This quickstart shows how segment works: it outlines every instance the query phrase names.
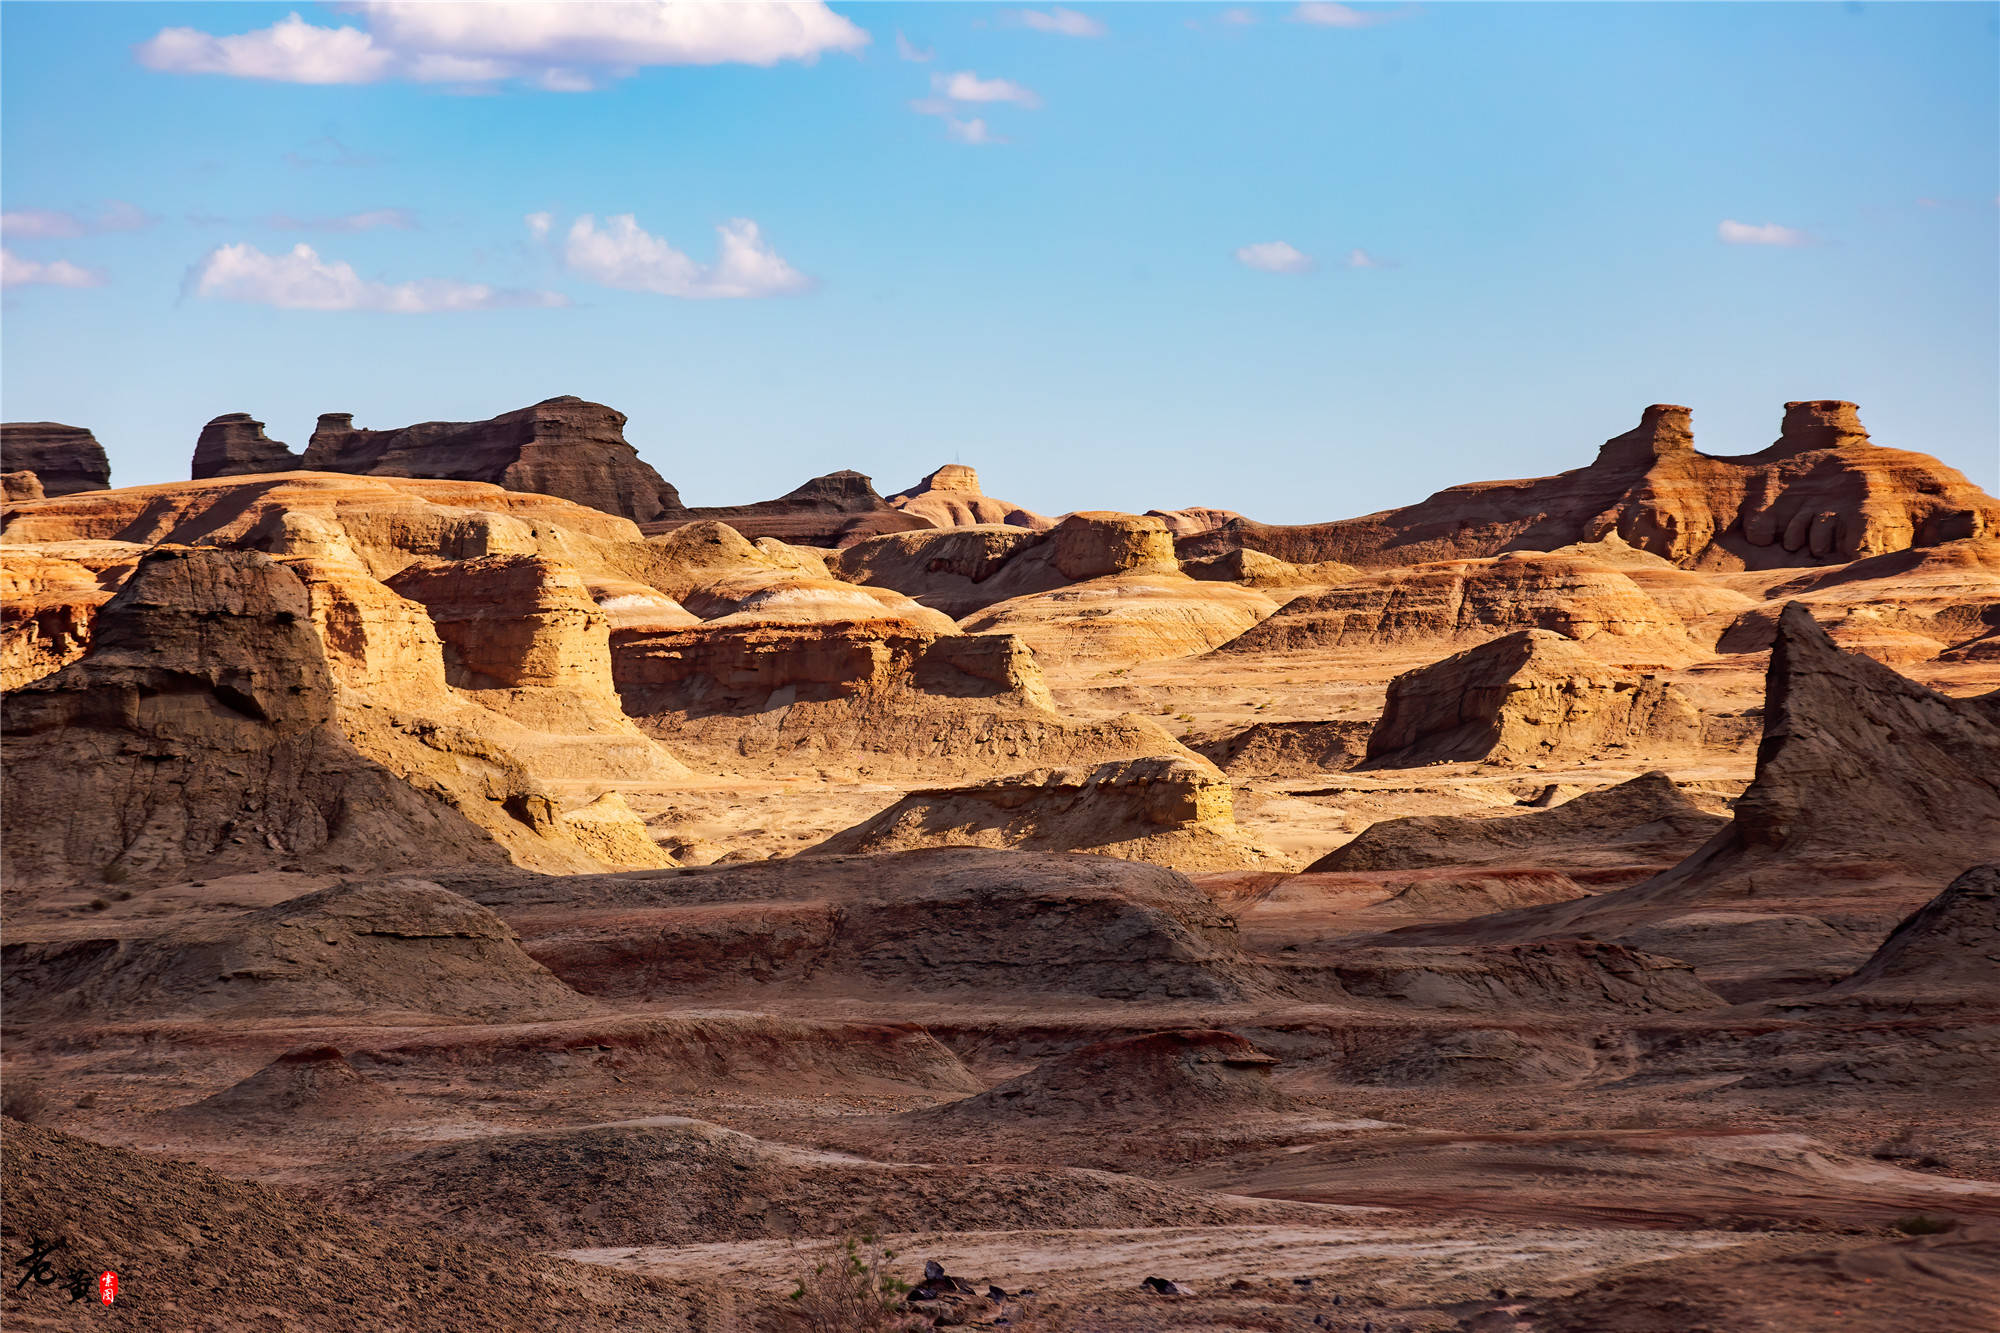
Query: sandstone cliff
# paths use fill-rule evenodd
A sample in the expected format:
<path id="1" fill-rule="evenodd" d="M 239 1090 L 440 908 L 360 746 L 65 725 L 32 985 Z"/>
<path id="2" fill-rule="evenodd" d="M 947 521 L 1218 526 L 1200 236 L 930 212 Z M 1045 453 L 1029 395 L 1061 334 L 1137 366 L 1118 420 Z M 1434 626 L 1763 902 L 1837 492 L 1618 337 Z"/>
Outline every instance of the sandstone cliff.
<path id="1" fill-rule="evenodd" d="M 627 417 L 610 407 L 563 395 L 485 421 L 431 422 L 390 430 L 356 429 L 351 414 L 322 414 L 301 463 L 308 470 L 489 482 L 511 490 L 557 496 L 642 523 L 685 514 L 678 495 L 622 436 Z"/>
<path id="2" fill-rule="evenodd" d="M 233 413 L 214 418 L 204 426 L 198 438 L 191 466 L 191 478 L 198 480 L 221 476 L 296 471 L 302 466 L 302 456 L 266 435 L 264 423 L 255 420 L 246 413 Z"/>
<path id="3" fill-rule="evenodd" d="M 0 473 L 33 472 L 43 495 L 52 497 L 106 489 L 110 484 L 111 469 L 102 447 L 88 429 L 51 422 L 13 422 L 0 424 Z"/>
<path id="4" fill-rule="evenodd" d="M 887 497 L 887 504 L 939 528 L 995 524 L 1042 530 L 1054 525 L 1055 521 L 1011 503 L 983 495 L 977 471 L 962 464 L 947 464 L 930 474 L 914 486 Z"/>
<path id="5" fill-rule="evenodd" d="M 1629 544 L 1690 568 L 1740 569 L 1835 563 L 1980 535 L 2000 526 L 2000 504 L 1955 470 L 1926 455 L 1872 445 L 1852 403 L 1818 400 L 1787 403 L 1779 439 L 1763 451 L 1733 458 L 1695 453 L 1688 408 L 1664 404 L 1648 407 L 1638 428 L 1607 441 L 1591 465 L 1551 477 L 1450 487 L 1415 505 L 1332 523 L 1277 528 L 1240 521 L 1187 541 L 1184 554 L 1209 555 L 1242 545 L 1297 562 L 1340 560 L 1367 567 L 1486 556 L 1514 550 L 1549 550 L 1615 533 Z"/>
<path id="6" fill-rule="evenodd" d="M 1642 740 L 1665 745 L 1698 743 L 1701 717 L 1677 688 L 1654 677 L 1609 666 L 1564 637 L 1543 629 L 1521 630 L 1393 679 L 1383 713 L 1369 737 L 1368 760 L 1373 765 L 1403 767 L 1427 763 L 1474 760 L 1502 763 L 1586 756 L 1609 744 Z"/>

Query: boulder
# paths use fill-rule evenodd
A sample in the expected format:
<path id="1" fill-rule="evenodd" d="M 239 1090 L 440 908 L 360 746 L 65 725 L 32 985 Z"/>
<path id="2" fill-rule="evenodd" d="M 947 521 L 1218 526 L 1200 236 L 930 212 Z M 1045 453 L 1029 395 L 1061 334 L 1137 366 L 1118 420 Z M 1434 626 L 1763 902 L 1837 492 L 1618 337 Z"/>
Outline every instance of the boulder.
<path id="1" fill-rule="evenodd" d="M 1368 761 L 1375 766 L 1406 767 L 1427 763 L 1480 760 L 1499 763 L 1588 756 L 1613 743 L 1692 744 L 1700 740 L 1700 715 L 1679 690 L 1658 678 L 1607 665 L 1562 636 L 1544 629 L 1520 630 L 1398 677 L 1390 682 L 1386 706 L 1368 740 Z"/>
<path id="2" fill-rule="evenodd" d="M 33 472 L 44 496 L 56 497 L 109 488 L 111 471 L 105 452 L 88 429 L 51 422 L 13 422 L 0 424 L 0 473 Z"/>
<path id="3" fill-rule="evenodd" d="M 38 476 L 33 471 L 21 470 L 0 474 L 0 499 L 9 502 L 36 500 L 44 498 L 45 494 Z"/>
<path id="4" fill-rule="evenodd" d="M 296 471 L 302 464 L 302 456 L 266 435 L 264 423 L 255 420 L 246 413 L 231 413 L 212 419 L 201 431 L 193 456 L 191 476 L 196 480 L 222 476 Z"/>

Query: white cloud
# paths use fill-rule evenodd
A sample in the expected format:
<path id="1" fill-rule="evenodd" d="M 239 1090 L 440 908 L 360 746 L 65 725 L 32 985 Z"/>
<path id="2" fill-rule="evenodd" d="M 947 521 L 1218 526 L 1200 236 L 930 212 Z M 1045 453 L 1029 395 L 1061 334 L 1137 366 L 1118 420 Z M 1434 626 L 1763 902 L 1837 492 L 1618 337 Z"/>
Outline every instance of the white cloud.
<path id="1" fill-rule="evenodd" d="M 376 45 L 371 35 L 355 28 L 317 28 L 294 13 L 269 28 L 238 35 L 218 37 L 187 27 L 167 28 L 135 49 L 140 64 L 164 72 L 213 74 L 307 84 L 369 83 L 387 76 L 396 60 L 394 53 Z"/>
<path id="2" fill-rule="evenodd" d="M 266 219 L 266 225 L 281 230 L 333 231 L 351 233 L 382 229 L 411 230 L 416 228 L 415 215 L 408 209 L 387 208 L 371 210 L 340 216 L 301 219 L 286 214 L 275 214 Z"/>
<path id="3" fill-rule="evenodd" d="M 1257 16 L 1251 9 L 1240 7 L 1232 7 L 1221 12 L 1218 17 L 1218 21 L 1226 25 L 1237 26 L 1248 26 L 1257 23 Z"/>
<path id="4" fill-rule="evenodd" d="M 525 306 L 558 306 L 569 302 L 556 292 L 498 289 L 482 284 L 432 278 L 392 284 L 361 278 L 349 263 L 324 260 L 304 242 L 281 255 L 270 255 L 246 243 L 217 247 L 190 271 L 184 290 L 199 298 L 267 305 L 282 309 L 331 311 L 364 310 L 415 314 Z"/>
<path id="5" fill-rule="evenodd" d="M 524 222 L 532 236 L 538 241 L 545 240 L 551 229 L 554 220 L 549 212 L 536 212 L 524 216 Z"/>
<path id="6" fill-rule="evenodd" d="M 649 66 L 744 64 L 768 66 L 787 60 L 811 62 L 824 52 L 855 52 L 869 43 L 869 34 L 818 0 L 749 4 L 699 0 L 649 0 L 645 3 L 564 3 L 547 0 L 506 4 L 359 0 L 342 7 L 359 14 L 366 28 L 314 26 L 295 13 L 269 28 L 224 37 L 185 27 L 167 28 L 135 49 L 139 62 L 155 70 L 318 84 L 367 83 L 389 78 L 475 87 L 511 78 L 551 91 L 584 91 Z"/>
<path id="7" fill-rule="evenodd" d="M 585 214 L 572 223 L 564 243 L 563 258 L 570 271 L 605 286 L 688 299 L 748 299 L 794 294 L 810 289 L 813 280 L 798 272 L 763 240 L 758 225 L 750 219 L 734 219 L 718 227 L 719 253 L 713 265 L 702 265 L 664 240 L 641 229 L 632 214 L 610 216 L 601 231 L 593 215 Z"/>
<path id="8" fill-rule="evenodd" d="M 1021 23 L 1032 30 L 1074 37 L 1097 37 L 1105 35 L 1107 28 L 1101 21 L 1069 9 L 1057 7 L 1049 11 L 1023 10 L 1016 15 Z"/>
<path id="9" fill-rule="evenodd" d="M 924 49 L 916 47 L 899 28 L 896 35 L 896 47 L 899 57 L 904 61 L 920 63 L 927 62 L 932 59 L 935 53 L 934 49 Z"/>
<path id="10" fill-rule="evenodd" d="M 975 117 L 964 120 L 949 118 L 946 123 L 947 134 L 956 141 L 972 145 L 981 145 L 1005 143 L 1005 139 L 991 133 L 984 118 Z"/>
<path id="11" fill-rule="evenodd" d="M 1271 273 L 1299 273 L 1310 271 L 1314 266 L 1313 259 L 1282 240 L 1247 245 L 1235 251 L 1236 259 L 1247 267 Z"/>
<path id="12" fill-rule="evenodd" d="M 159 220 L 126 201 L 110 201 L 93 217 L 85 217 L 75 213 L 52 210 L 18 210 L 0 214 L 0 234 L 23 239 L 74 238 L 80 236 L 143 230 Z"/>
<path id="13" fill-rule="evenodd" d="M 84 268 L 65 260 L 41 261 L 26 259 L 0 247 L 0 287 L 39 285 L 79 288 L 103 285 L 105 278 L 102 271 Z"/>
<path id="14" fill-rule="evenodd" d="M 1349 29 L 1356 29 L 1374 26 L 1391 21 L 1396 15 L 1394 11 L 1370 10 L 1357 10 L 1345 4 L 1328 2 L 1328 0 L 1309 0 L 1298 5 L 1291 15 L 1294 21 L 1313 25 Z"/>
<path id="15" fill-rule="evenodd" d="M 1360 248 L 1354 248 L 1349 253 L 1344 262 L 1347 267 L 1358 269 L 1370 269 L 1385 267 L 1383 262 Z"/>
<path id="16" fill-rule="evenodd" d="M 1748 224 L 1732 220 L 1724 220 L 1717 227 L 1718 238 L 1725 243 L 1735 245 L 1759 245 L 1793 247 L 1805 245 L 1811 240 L 1806 232 L 1774 223 Z"/>
<path id="17" fill-rule="evenodd" d="M 1008 102 L 1032 109 L 1041 106 L 1040 98 L 1031 90 L 1005 78 L 982 79 L 969 70 L 948 74 L 940 73 L 932 76 L 933 89 L 948 99 L 958 102 L 989 103 Z"/>

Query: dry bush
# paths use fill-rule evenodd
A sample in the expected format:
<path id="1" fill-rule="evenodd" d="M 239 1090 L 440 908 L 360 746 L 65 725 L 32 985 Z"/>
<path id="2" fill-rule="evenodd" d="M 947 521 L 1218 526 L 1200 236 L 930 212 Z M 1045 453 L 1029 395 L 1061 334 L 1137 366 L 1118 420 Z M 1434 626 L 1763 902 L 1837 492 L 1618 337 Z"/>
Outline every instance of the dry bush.
<path id="1" fill-rule="evenodd" d="M 904 1297 L 913 1288 L 890 1273 L 887 1266 L 897 1254 L 880 1246 L 876 1236 L 847 1239 L 827 1249 L 797 1283 L 789 1298 L 793 1306 L 780 1314 L 776 1327 L 788 1333 L 903 1333 L 930 1328 L 929 1322 L 904 1310 Z"/>

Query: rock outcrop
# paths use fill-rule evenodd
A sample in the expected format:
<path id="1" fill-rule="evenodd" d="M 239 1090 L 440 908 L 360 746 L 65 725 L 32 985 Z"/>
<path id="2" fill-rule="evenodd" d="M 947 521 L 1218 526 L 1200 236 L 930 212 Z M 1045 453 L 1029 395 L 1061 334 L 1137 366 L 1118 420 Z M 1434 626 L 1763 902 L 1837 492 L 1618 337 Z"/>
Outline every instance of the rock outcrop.
<path id="1" fill-rule="evenodd" d="M 914 486 L 886 498 L 889 505 L 940 528 L 996 524 L 1040 530 L 1053 526 L 1055 521 L 1011 503 L 983 495 L 977 471 L 962 464 L 948 464 L 936 470 Z"/>
<path id="2" fill-rule="evenodd" d="M 936 527 L 929 519 L 890 505 L 874 488 L 870 478 L 856 471 L 843 470 L 812 479 L 778 499 L 737 506 L 699 507 L 648 525 L 648 533 L 667 531 L 680 524 L 708 521 L 724 523 L 750 539 L 773 537 L 787 543 L 818 548 L 840 548 L 889 532 Z"/>
<path id="3" fill-rule="evenodd" d="M 169 548 L 151 551 L 97 617 L 85 656 L 5 697 L 6 868 L 13 884 L 230 873 L 288 861 L 359 868 L 505 860 L 500 847 L 446 802 L 416 792 L 357 751 L 336 724 L 336 690 L 302 582 L 291 572 L 259 553 Z"/>
<path id="4" fill-rule="evenodd" d="M 89 645 L 93 617 L 136 564 L 144 549 L 122 543 L 74 542 L 39 548 L 0 547 L 0 690 L 12 690 L 50 674 L 82 656 Z"/>
<path id="5" fill-rule="evenodd" d="M 1587 756 L 1607 746 L 1640 740 L 1667 745 L 1698 743 L 1702 726 L 1698 712 L 1678 689 L 1656 677 L 1609 666 L 1561 635 L 1534 628 L 1515 632 L 1393 679 L 1384 711 L 1369 738 L 1368 762 L 1389 768 L 1474 759 L 1507 763 Z"/>
<path id="6" fill-rule="evenodd" d="M 1696 805 L 1660 770 L 1583 795 L 1552 808 L 1494 816 L 1420 816 L 1377 822 L 1348 843 L 1308 867 L 1311 872 L 1362 871 L 1439 867 L 1522 866 L 1565 870 L 1648 864 L 1661 868 L 1674 863 L 1706 842 L 1729 818 Z"/>
<path id="7" fill-rule="evenodd" d="M 1926 455 L 1870 444 L 1852 403 L 1819 400 L 1787 403 L 1780 438 L 1764 451 L 1734 458 L 1695 453 L 1688 408 L 1663 404 L 1647 408 L 1637 429 L 1607 441 L 1592 465 L 1546 478 L 1478 483 L 1448 488 L 1415 505 L 1338 522 L 1283 528 L 1236 522 L 1184 542 L 1184 555 L 1210 555 L 1242 545 L 1297 563 L 1331 560 L 1374 566 L 1481 557 L 1517 550 L 1547 550 L 1616 534 L 1629 544 L 1690 568 L 1741 569 L 1836 563 L 1975 536 L 2000 528 L 2000 504 L 1955 470 Z"/>
<path id="8" fill-rule="evenodd" d="M 1252 844 L 1236 828 L 1229 782 L 1207 762 L 1176 757 L 1153 757 L 1104 764 L 1089 770 L 1038 770 L 965 786 L 915 791 L 880 814 L 817 845 L 811 854 L 860 854 L 946 846 L 974 846 L 1087 852 L 1149 861 L 1183 870 L 1255 867 L 1288 869 L 1281 856 Z"/>
<path id="9" fill-rule="evenodd" d="M 180 926 L 150 937 L 8 944 L 7 1000 L 11 1011 L 49 1019 L 112 1011 L 159 1018 L 180 1015 L 340 1016 L 395 1022 L 411 1017 L 525 1021 L 580 1016 L 596 1008 L 523 953 L 513 932 L 491 911 L 427 881 L 393 880 L 337 886 L 232 917 Z"/>
<path id="10" fill-rule="evenodd" d="M 246 413 L 231 413 L 213 419 L 204 426 L 197 441 L 192 462 L 191 477 L 197 480 L 223 476 L 297 471 L 303 464 L 302 456 L 266 435 L 264 423 L 253 419 Z"/>
<path id="11" fill-rule="evenodd" d="M 21 470 L 0 474 L 0 500 L 7 502 L 38 500 L 46 497 L 38 476 L 33 471 Z"/>
<path id="12" fill-rule="evenodd" d="M 1292 1103 L 1272 1085 L 1271 1072 L 1279 1061 L 1232 1031 L 1178 1029 L 1101 1042 L 1059 1055 L 980 1094 L 915 1115 L 923 1121 L 993 1125 L 1061 1121 L 1098 1121 L 1101 1117 L 1221 1114 L 1286 1110 Z"/>
<path id="13" fill-rule="evenodd" d="M 0 473 L 32 472 L 44 496 L 56 497 L 109 488 L 111 469 L 102 446 L 88 429 L 51 422 L 13 422 L 0 424 Z"/>
<path id="14" fill-rule="evenodd" d="M 322 414 L 301 462 L 303 469 L 395 477 L 414 477 L 489 482 L 510 490 L 556 496 L 645 524 L 686 514 L 676 490 L 640 458 L 622 434 L 627 418 L 610 407 L 563 395 L 483 422 L 429 422 L 391 430 L 356 429 L 349 413 Z"/>

